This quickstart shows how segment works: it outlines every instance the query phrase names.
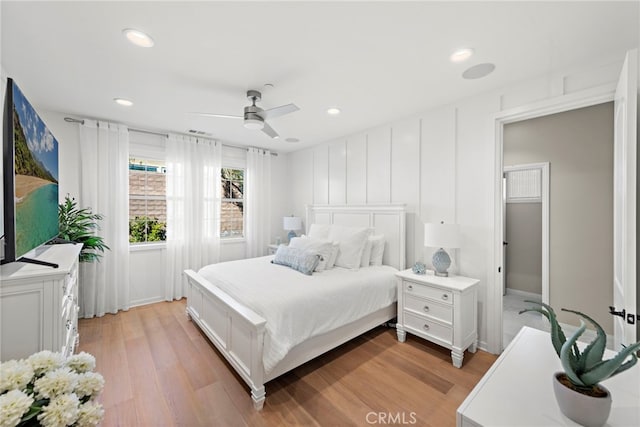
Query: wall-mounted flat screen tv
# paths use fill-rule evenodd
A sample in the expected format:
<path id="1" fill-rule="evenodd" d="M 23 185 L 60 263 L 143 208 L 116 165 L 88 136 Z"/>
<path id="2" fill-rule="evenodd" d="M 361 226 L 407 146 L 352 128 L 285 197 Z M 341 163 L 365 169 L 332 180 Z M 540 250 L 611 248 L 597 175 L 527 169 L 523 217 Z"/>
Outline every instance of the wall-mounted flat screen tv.
<path id="1" fill-rule="evenodd" d="M 58 209 L 58 142 L 13 80 L 8 78 L 3 119 L 3 198 L 4 258 L 1 263 L 14 262 L 41 245 L 55 238 L 59 234 Z"/>

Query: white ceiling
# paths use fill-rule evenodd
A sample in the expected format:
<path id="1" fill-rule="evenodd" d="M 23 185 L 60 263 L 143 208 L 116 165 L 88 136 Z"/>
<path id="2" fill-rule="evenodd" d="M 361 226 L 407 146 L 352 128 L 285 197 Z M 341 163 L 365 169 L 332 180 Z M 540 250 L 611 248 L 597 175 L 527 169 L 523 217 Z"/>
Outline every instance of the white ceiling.
<path id="1" fill-rule="evenodd" d="M 182 132 L 197 128 L 227 142 L 263 147 L 284 152 L 344 136 L 465 97 L 567 67 L 588 63 L 590 58 L 617 55 L 638 45 L 638 2 L 251 2 L 33 2 L 1 1 L 1 65 L 8 76 L 13 77 L 36 108 L 62 112 L 77 117 L 91 117 L 122 122 L 138 128 Z M 201 111 L 239 115 L 246 104 L 245 90 L 262 88 L 268 82 L 276 87 L 263 91 L 263 109 L 293 102 L 302 110 L 269 122 L 283 137 L 274 141 L 261 132 L 244 129 L 240 120 L 196 117 L 187 113 Z M 125 28 L 142 29 L 155 39 L 155 47 L 146 50 L 129 44 L 120 32 Z M 480 80 L 463 80 L 461 74 L 467 67 L 486 62 L 496 63 L 495 72 Z M 476 54 L 464 64 L 453 64 L 447 59 L 457 47 L 475 47 Z M 134 100 L 134 107 L 121 107 L 112 102 L 115 97 Z M 336 117 L 326 115 L 328 106 L 339 106 L 343 113 Z M 301 139 L 299 143 L 284 142 L 289 136 Z"/>

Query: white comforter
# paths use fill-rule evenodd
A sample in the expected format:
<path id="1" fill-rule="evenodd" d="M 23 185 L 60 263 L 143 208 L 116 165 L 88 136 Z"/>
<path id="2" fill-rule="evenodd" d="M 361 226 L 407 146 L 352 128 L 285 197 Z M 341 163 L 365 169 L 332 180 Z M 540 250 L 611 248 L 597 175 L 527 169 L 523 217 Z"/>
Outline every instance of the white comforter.
<path id="1" fill-rule="evenodd" d="M 286 355 L 290 349 L 308 339 L 359 319 L 396 301 L 395 274 L 397 270 L 388 266 L 372 266 L 353 271 L 338 267 L 308 276 L 287 267 L 270 263 L 273 256 L 256 258 L 208 265 L 199 270 L 199 274 L 260 315 L 267 321 L 263 361 L 265 373 L 269 373 Z"/>

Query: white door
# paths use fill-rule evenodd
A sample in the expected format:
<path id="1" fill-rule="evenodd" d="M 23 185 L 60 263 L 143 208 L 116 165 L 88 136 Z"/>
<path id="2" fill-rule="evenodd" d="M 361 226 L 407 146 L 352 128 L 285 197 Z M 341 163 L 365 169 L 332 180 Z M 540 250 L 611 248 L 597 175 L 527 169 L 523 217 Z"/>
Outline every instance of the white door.
<path id="1" fill-rule="evenodd" d="M 615 310 L 621 313 L 623 309 L 626 316 L 614 316 L 614 348 L 619 349 L 621 344 L 629 344 L 637 341 L 636 314 L 636 207 L 637 139 L 638 60 L 638 53 L 636 49 L 627 53 L 615 94 L 614 117 L 614 243 L 613 298 Z"/>

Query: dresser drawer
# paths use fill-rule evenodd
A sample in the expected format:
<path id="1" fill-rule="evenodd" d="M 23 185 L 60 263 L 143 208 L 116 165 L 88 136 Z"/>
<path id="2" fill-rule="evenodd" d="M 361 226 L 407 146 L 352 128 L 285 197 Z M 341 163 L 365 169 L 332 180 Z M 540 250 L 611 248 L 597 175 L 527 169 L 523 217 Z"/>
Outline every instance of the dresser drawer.
<path id="1" fill-rule="evenodd" d="M 406 295 L 416 295 L 422 297 L 428 298 L 448 304 L 452 304 L 453 298 L 453 293 L 450 291 L 444 290 L 437 288 L 411 282 L 404 282 L 404 291 Z"/>
<path id="2" fill-rule="evenodd" d="M 453 333 L 452 328 L 438 323 L 421 316 L 418 316 L 410 312 L 406 311 L 404 313 L 404 319 L 405 327 L 410 330 L 414 330 L 418 335 L 424 335 L 436 338 L 450 344 L 452 343 Z"/>
<path id="3" fill-rule="evenodd" d="M 430 317 L 435 318 L 444 322 L 451 324 L 453 317 L 453 310 L 451 305 L 443 304 L 430 300 L 421 298 L 411 295 L 406 295 L 404 302 L 405 309 Z"/>

